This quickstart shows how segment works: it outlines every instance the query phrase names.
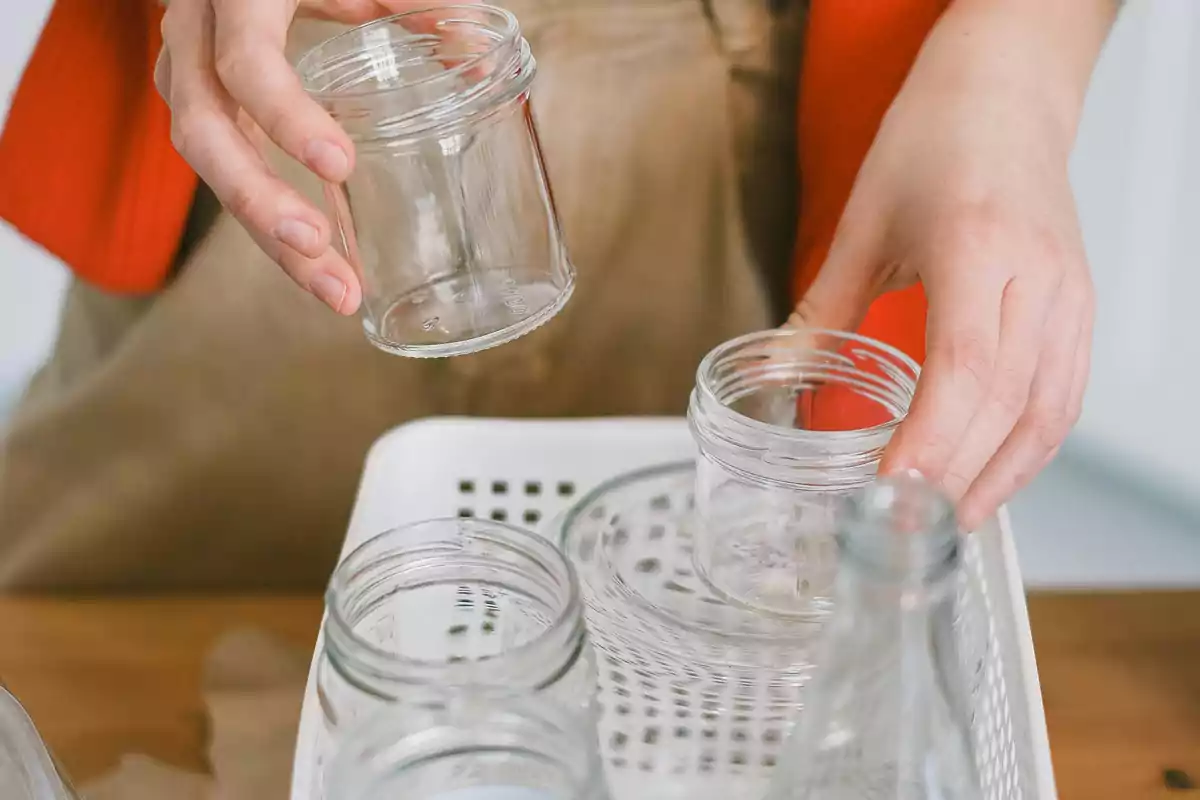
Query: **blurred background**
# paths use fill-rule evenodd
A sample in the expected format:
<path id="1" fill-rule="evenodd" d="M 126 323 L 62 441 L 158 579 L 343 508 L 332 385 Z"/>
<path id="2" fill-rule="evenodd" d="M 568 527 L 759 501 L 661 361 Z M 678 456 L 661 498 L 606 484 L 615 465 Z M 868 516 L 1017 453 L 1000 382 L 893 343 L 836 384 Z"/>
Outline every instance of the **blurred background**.
<path id="1" fill-rule="evenodd" d="M 1083 418 L 1060 458 L 1011 505 L 1024 576 L 1032 586 L 1200 586 L 1200 429 L 1192 426 L 1200 390 L 1200 337 L 1194 327 L 1194 305 L 1200 297 L 1200 4 L 1194 0 L 1129 0 L 1097 69 L 1072 167 L 1072 172 L 1099 303 L 1091 385 Z M 66 273 L 61 265 L 0 223 L 0 424 L 52 344 Z M 0 34 L 0 115 L 6 114 L 12 91 L 50 5 L 50 0 L 23 0 L 6 8 Z"/>

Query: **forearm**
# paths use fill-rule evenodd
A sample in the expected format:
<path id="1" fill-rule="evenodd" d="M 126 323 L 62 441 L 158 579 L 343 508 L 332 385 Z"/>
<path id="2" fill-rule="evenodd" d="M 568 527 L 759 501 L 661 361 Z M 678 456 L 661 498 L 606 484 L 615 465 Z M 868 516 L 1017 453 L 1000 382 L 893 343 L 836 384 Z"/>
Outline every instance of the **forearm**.
<path id="1" fill-rule="evenodd" d="M 958 96 L 983 94 L 1014 99 L 1026 113 L 1037 117 L 1029 122 L 1046 125 L 1059 134 L 1065 148 L 1073 142 L 1091 73 L 1117 12 L 1120 0 L 954 0 L 929 36 L 909 79 L 921 83 L 921 90 Z"/>

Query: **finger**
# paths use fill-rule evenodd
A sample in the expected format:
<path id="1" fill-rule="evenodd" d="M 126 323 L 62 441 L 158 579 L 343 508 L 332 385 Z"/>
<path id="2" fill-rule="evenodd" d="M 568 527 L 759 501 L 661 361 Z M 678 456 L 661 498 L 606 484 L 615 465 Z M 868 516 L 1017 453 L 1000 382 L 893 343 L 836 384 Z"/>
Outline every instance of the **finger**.
<path id="1" fill-rule="evenodd" d="M 1084 300 L 1084 311 L 1075 358 L 1070 395 L 1068 403 L 1068 415 L 1073 422 L 1078 420 L 1082 414 L 1084 398 L 1089 378 L 1092 346 L 1094 330 L 1094 316 L 1095 312 L 1093 291 L 1089 281 Z"/>
<path id="2" fill-rule="evenodd" d="M 329 247 L 329 222 L 322 213 L 306 201 L 296 190 L 273 175 L 263 159 L 236 124 L 236 106 L 222 90 L 211 68 L 212 25 L 211 12 L 206 2 L 173 2 L 163 25 L 170 54 L 172 125 L 172 140 L 178 150 L 228 210 L 255 234 L 269 237 L 309 258 L 320 257 Z M 306 286 L 303 275 L 291 276 Z"/>
<path id="3" fill-rule="evenodd" d="M 245 0 L 212 0 L 215 19 L 214 38 L 214 61 L 216 72 L 226 92 L 279 147 L 327 181 L 343 182 L 352 170 L 353 148 L 346 133 L 305 91 L 284 53 L 289 22 L 289 4 L 284 0 L 249 2 Z"/>
<path id="4" fill-rule="evenodd" d="M 878 281 L 873 279 L 873 272 L 877 265 L 880 248 L 880 237 L 873 228 L 862 228 L 851 223 L 849 210 L 839 225 L 829 252 L 816 277 L 785 323 L 786 327 L 849 331 L 856 331 L 878 290 Z"/>
<path id="5" fill-rule="evenodd" d="M 314 260 L 304 256 L 270 238 L 251 233 L 257 244 L 290 275 L 316 297 L 337 313 L 345 315 L 354 314 L 361 302 L 361 284 L 355 279 L 353 270 L 343 257 L 330 247 Z"/>
<path id="6" fill-rule="evenodd" d="M 171 69 L 169 52 L 165 46 L 160 50 L 159 55 L 156 61 L 154 72 L 154 81 L 156 89 L 160 96 L 169 107 L 170 103 Z"/>
<path id="7" fill-rule="evenodd" d="M 1034 280 L 1011 280 L 1004 289 L 1001 300 L 1000 334 L 994 371 L 983 402 L 971 420 L 959 444 L 954 450 L 941 482 L 942 488 L 952 500 L 960 499 L 1009 435 L 1024 411 L 1030 395 L 1050 307 L 1056 299 L 1058 287 L 1040 283 Z"/>
<path id="8" fill-rule="evenodd" d="M 1054 307 L 1054 324 L 1048 326 L 1026 409 L 1011 432 L 964 496 L 959 508 L 960 521 L 969 530 L 977 527 L 1005 501 L 1032 479 L 1062 443 L 1076 419 L 1070 406 L 1086 313 L 1076 296 L 1068 294 Z"/>
<path id="9" fill-rule="evenodd" d="M 948 282 L 925 286 L 929 303 L 927 334 L 927 356 L 909 412 L 886 449 L 880 467 L 881 473 L 915 470 L 933 482 L 940 483 L 952 456 L 976 412 L 982 405 L 991 382 L 999 344 L 1001 305 L 999 301 L 1008 277 L 997 270 L 956 268 L 948 273 Z"/>

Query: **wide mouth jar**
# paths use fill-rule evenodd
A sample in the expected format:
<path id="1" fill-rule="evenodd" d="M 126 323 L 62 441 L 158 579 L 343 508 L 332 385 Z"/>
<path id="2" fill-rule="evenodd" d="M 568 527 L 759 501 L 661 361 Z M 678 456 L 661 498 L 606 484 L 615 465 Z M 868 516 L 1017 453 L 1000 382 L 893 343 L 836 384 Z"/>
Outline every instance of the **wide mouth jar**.
<path id="1" fill-rule="evenodd" d="M 336 727 L 377 705 L 400 699 L 419 686 L 445 686 L 515 689 L 559 695 L 565 701 L 588 707 L 594 688 L 594 668 L 584 626 L 579 588 L 574 570 L 558 549 L 539 535 L 488 520 L 449 518 L 423 521 L 380 534 L 354 550 L 335 571 L 328 590 L 323 660 L 319 690 L 329 726 Z"/>
<path id="2" fill-rule="evenodd" d="M 781 329 L 748 334 L 715 347 L 701 362 L 689 407 L 689 423 L 699 451 L 696 492 L 697 524 L 696 568 L 725 597 L 766 610 L 787 613 L 825 612 L 837 560 L 832 531 L 837 498 L 874 480 L 883 451 L 912 402 L 920 369 L 914 360 L 888 345 L 853 333 L 814 329 Z"/>
<path id="3" fill-rule="evenodd" d="M 309 50 L 295 64 L 305 89 L 345 130 L 354 144 L 354 168 L 343 183 L 326 185 L 326 198 L 338 227 L 337 245 L 362 284 L 361 322 L 369 342 L 390 353 L 421 358 L 457 356 L 505 344 L 545 324 L 561 310 L 574 290 L 575 272 L 567 254 L 540 145 L 530 89 L 537 65 L 515 17 L 509 11 L 484 4 L 443 5 L 399 14 L 352 29 Z"/>
<path id="4" fill-rule="evenodd" d="M 701 361 L 689 407 L 689 419 L 695 439 L 704 456 L 751 475 L 760 481 L 819 491 L 849 489 L 870 481 L 887 442 L 906 414 L 913 397 L 920 368 L 910 357 L 884 343 L 852 333 L 814 329 L 779 329 L 748 334 L 719 345 Z"/>

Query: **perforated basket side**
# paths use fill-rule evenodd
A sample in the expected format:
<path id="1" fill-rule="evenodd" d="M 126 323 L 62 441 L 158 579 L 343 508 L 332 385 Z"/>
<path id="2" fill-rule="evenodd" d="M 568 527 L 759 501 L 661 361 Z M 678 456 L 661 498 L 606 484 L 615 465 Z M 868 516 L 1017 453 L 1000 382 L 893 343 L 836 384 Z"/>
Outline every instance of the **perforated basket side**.
<path id="1" fill-rule="evenodd" d="M 577 498 L 610 477 L 634 469 L 693 457 L 695 451 L 685 420 L 674 418 L 618 418 L 598 420 L 505 420 L 438 418 L 403 425 L 382 437 L 369 452 L 342 556 L 372 535 L 404 523 L 432 517 L 467 515 L 499 519 L 532 528 L 549 529 L 553 519 Z M 996 768 L 988 800 L 1052 800 L 1056 798 L 1043 712 L 1022 586 L 1005 513 L 973 538 L 975 573 L 988 623 L 986 640 L 992 654 L 983 680 L 990 681 L 990 702 L 999 703 L 996 720 L 1006 720 L 990 738 L 998 751 L 982 760 Z M 292 800 L 310 800 L 311 772 L 315 762 L 314 744 L 319 715 L 311 669 L 294 760 Z"/>

